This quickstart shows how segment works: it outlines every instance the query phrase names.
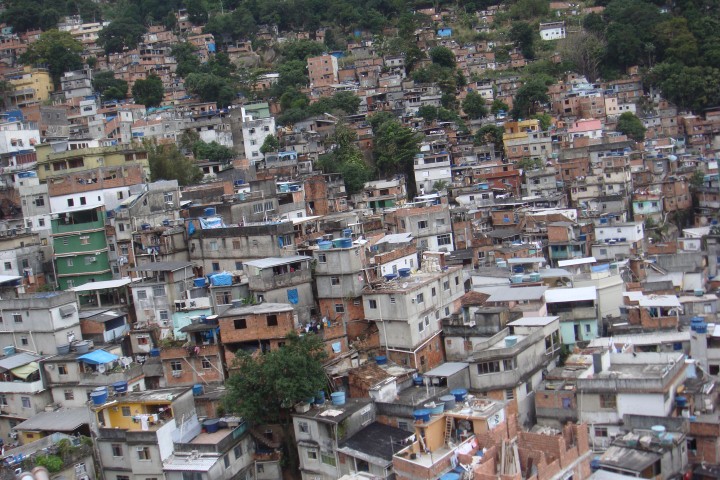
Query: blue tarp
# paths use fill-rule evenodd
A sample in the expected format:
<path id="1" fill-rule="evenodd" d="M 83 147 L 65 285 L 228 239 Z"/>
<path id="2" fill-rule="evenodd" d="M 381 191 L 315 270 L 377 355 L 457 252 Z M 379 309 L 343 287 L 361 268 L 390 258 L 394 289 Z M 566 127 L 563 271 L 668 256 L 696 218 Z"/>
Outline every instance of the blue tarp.
<path id="1" fill-rule="evenodd" d="M 82 361 L 85 363 L 96 365 L 109 363 L 118 360 L 119 357 L 113 354 L 107 352 L 103 350 L 95 350 L 93 351 L 78 357 L 78 360 Z"/>
<path id="2" fill-rule="evenodd" d="M 232 286 L 232 275 L 228 272 L 218 273 L 213 275 L 209 277 L 211 282 L 212 286 Z"/>
<path id="3" fill-rule="evenodd" d="M 226 227 L 221 217 L 209 217 L 205 218 L 199 218 L 200 224 L 202 229 L 207 229 L 224 228 Z"/>
<path id="4" fill-rule="evenodd" d="M 192 235 L 195 233 L 196 229 L 193 222 L 191 220 L 188 225 L 188 235 Z"/>
<path id="5" fill-rule="evenodd" d="M 288 299 L 288 301 L 292 304 L 298 304 L 299 300 L 298 290 L 296 289 L 288 289 L 287 293 Z"/>

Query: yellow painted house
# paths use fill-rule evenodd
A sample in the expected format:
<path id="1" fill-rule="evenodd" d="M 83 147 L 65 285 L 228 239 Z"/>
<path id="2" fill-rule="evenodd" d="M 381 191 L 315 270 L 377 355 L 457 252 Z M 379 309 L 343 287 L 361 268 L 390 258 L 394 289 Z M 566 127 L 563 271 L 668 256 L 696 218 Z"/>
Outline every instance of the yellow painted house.
<path id="1" fill-rule="evenodd" d="M 149 178 L 149 166 L 147 152 L 141 144 L 126 145 L 103 147 L 86 147 L 56 152 L 53 144 L 44 143 L 35 146 L 37 157 L 37 172 L 40 182 L 45 182 L 50 178 L 102 168 L 108 168 L 140 163 L 144 168 Z"/>
<path id="2" fill-rule="evenodd" d="M 43 68 L 32 68 L 27 66 L 15 73 L 7 74 L 5 78 L 14 87 L 14 91 L 7 93 L 8 102 L 10 106 L 15 106 L 20 108 L 35 105 L 43 102 L 49 99 L 51 94 L 54 90 L 54 86 L 48 70 Z"/>

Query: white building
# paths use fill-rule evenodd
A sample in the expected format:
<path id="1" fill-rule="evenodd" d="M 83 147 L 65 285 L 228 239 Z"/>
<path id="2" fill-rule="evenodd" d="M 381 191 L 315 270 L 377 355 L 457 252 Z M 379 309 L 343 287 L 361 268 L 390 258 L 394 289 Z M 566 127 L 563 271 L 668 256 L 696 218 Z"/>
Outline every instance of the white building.
<path id="1" fill-rule="evenodd" d="M 552 22 L 548 23 L 540 23 L 540 35 L 543 40 L 555 40 L 562 39 L 566 38 L 566 31 L 564 22 Z"/>
<path id="2" fill-rule="evenodd" d="M 251 108 L 255 105 L 241 107 L 242 121 L 242 128 L 244 149 L 246 158 L 253 164 L 265 157 L 260 150 L 267 136 L 275 134 L 275 118 L 262 108 Z"/>

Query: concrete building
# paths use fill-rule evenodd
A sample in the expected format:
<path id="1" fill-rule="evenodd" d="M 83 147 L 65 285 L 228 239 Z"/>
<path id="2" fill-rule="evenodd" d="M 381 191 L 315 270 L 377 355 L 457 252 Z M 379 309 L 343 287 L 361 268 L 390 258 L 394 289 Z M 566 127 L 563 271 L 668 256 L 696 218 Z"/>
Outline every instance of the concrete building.
<path id="1" fill-rule="evenodd" d="M 244 265 L 245 271 L 248 277 L 250 291 L 257 302 L 288 303 L 292 305 L 297 314 L 300 323 L 304 324 L 308 322 L 315 309 L 315 299 L 312 291 L 310 263 L 311 257 L 298 255 L 285 257 L 269 257 L 264 259 L 247 261 Z"/>
<path id="2" fill-rule="evenodd" d="M 0 316 L 3 320 L 0 332 L 0 342 L 4 345 L 13 345 L 17 348 L 47 355 L 55 353 L 58 345 L 65 345 L 74 339 L 81 340 L 81 332 L 77 306 L 74 292 L 50 292 L 48 293 L 22 294 L 17 298 L 3 298 L 0 307 Z"/>
<path id="3" fill-rule="evenodd" d="M 540 23 L 540 36 L 542 40 L 554 40 L 563 39 L 566 37 L 566 33 L 565 22 L 551 22 L 549 23 Z"/>
<path id="4" fill-rule="evenodd" d="M 444 204 L 429 205 L 413 205 L 384 212 L 384 221 L 392 233 L 411 233 L 416 240 L 418 251 L 443 251 L 447 252 L 455 250 L 449 208 Z"/>
<path id="5" fill-rule="evenodd" d="M 257 305 L 243 305 L 239 301 L 237 306 L 234 305 L 219 315 L 218 321 L 222 340 L 225 351 L 226 364 L 231 367 L 236 352 L 240 350 L 251 352 L 258 350 L 263 352 L 280 348 L 283 344 L 288 333 L 297 330 L 299 325 L 292 305 L 287 303 L 272 303 L 268 302 Z"/>
<path id="6" fill-rule="evenodd" d="M 264 157 L 260 150 L 267 136 L 275 133 L 275 119 L 269 112 L 268 103 L 247 104 L 241 107 L 242 125 L 242 131 L 245 156 L 252 165 Z"/>
<path id="7" fill-rule="evenodd" d="M 38 363 L 42 359 L 41 355 L 28 352 L 18 352 L 10 354 L 9 350 L 5 355 L 0 358 L 0 370 L 2 374 L 0 385 L 0 434 L 8 443 L 12 443 L 13 435 L 17 438 L 13 430 L 17 425 L 42 411 L 53 402 L 51 393 L 46 387 Z"/>
<path id="8" fill-rule="evenodd" d="M 579 342 L 587 342 L 599 336 L 599 322 L 597 300 L 597 292 L 594 286 L 588 287 L 562 288 L 549 289 L 545 293 L 545 298 L 549 315 L 554 315 L 560 317 L 560 332 L 563 345 L 574 345 Z"/>
<path id="9" fill-rule="evenodd" d="M 105 230 L 105 211 L 103 207 L 87 208 L 80 206 L 61 212 L 54 213 L 52 220 L 52 233 L 54 252 L 54 259 L 57 277 L 57 284 L 63 290 L 79 286 L 90 281 L 101 281 L 113 279 L 109 261 L 109 252 Z"/>
<path id="10" fill-rule="evenodd" d="M 386 350 L 390 358 L 398 364 L 410 366 L 422 372 L 431 369 L 440 364 L 443 358 L 441 340 L 441 318 L 450 315 L 459 305 L 459 300 L 465 290 L 461 278 L 461 267 L 443 267 L 443 255 L 438 256 L 428 252 L 424 257 L 422 270 L 416 273 L 402 272 L 400 277 L 390 280 L 382 279 L 367 286 L 363 292 L 363 302 L 366 319 L 377 323 L 380 334 L 380 343 Z"/>

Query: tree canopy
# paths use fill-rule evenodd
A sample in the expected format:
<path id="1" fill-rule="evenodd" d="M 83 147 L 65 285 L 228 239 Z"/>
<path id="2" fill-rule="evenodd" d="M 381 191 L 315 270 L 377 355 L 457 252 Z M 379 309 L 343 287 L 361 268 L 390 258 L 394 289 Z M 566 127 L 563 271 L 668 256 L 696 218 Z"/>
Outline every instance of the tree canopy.
<path id="1" fill-rule="evenodd" d="M 466 96 L 462 103 L 462 110 L 472 119 L 478 119 L 488 115 L 488 110 L 484 99 L 478 92 L 469 92 Z"/>
<path id="2" fill-rule="evenodd" d="M 132 90 L 133 97 L 136 103 L 144 105 L 147 107 L 154 107 L 160 105 L 164 96 L 164 88 L 161 80 L 157 75 L 151 74 L 144 80 L 137 80 L 134 84 Z"/>
<path id="3" fill-rule="evenodd" d="M 61 76 L 65 72 L 80 69 L 82 66 L 82 59 L 80 55 L 83 50 L 82 44 L 76 40 L 67 32 L 61 32 L 57 30 L 48 30 L 40 35 L 38 40 L 28 45 L 27 51 L 21 57 L 21 62 L 28 64 L 43 64 L 47 65 L 48 71 L 57 87 Z"/>
<path id="4" fill-rule="evenodd" d="M 419 151 L 419 143 L 422 136 L 408 127 L 404 126 L 395 118 L 385 118 L 379 117 L 373 121 L 377 114 L 369 118 L 375 137 L 373 154 L 376 168 L 380 177 L 385 178 L 402 172 L 408 180 L 407 185 L 408 193 L 411 197 L 415 195 L 414 162 L 414 157 Z"/>
<path id="5" fill-rule="evenodd" d="M 226 411 L 240 416 L 255 424 L 272 423 L 290 423 L 289 411 L 296 403 L 315 396 L 326 386 L 326 379 L 322 364 L 326 356 L 322 340 L 314 334 L 299 336 L 293 332 L 287 335 L 284 347 L 256 356 L 241 350 L 237 352 L 233 371 L 226 383 L 226 394 L 223 400 Z"/>
<path id="6" fill-rule="evenodd" d="M 228 163 L 236 156 L 235 152 L 229 147 L 222 145 L 215 141 L 209 143 L 202 141 L 196 141 L 192 148 L 194 157 L 198 160 L 207 160 L 214 162 Z"/>
<path id="7" fill-rule="evenodd" d="M 334 133 L 330 139 L 330 151 L 319 158 L 318 164 L 323 171 L 327 173 L 340 173 L 343 178 L 347 192 L 351 194 L 357 193 L 361 191 L 365 183 L 371 179 L 372 174 L 372 170 L 365 160 L 359 148 L 355 143 L 357 136 L 354 130 L 341 123 L 337 123 Z"/>
<path id="8" fill-rule="evenodd" d="M 103 101 L 116 100 L 120 101 L 126 99 L 128 90 L 128 84 L 124 80 L 115 78 L 113 70 L 94 73 L 92 82 L 94 90 L 101 94 Z"/>
<path id="9" fill-rule="evenodd" d="M 634 114 L 631 112 L 623 112 L 617 120 L 616 130 L 624 134 L 634 140 L 640 142 L 644 140 L 646 129 L 643 125 L 642 121 Z"/>
<path id="10" fill-rule="evenodd" d="M 182 154 L 176 144 L 159 144 L 154 141 L 145 141 L 144 144 L 148 152 L 148 159 L 152 181 L 165 180 L 177 180 L 180 186 L 194 185 L 201 180 L 203 176 L 202 171 L 193 161 Z"/>

